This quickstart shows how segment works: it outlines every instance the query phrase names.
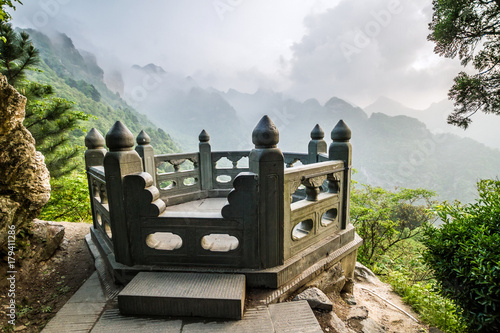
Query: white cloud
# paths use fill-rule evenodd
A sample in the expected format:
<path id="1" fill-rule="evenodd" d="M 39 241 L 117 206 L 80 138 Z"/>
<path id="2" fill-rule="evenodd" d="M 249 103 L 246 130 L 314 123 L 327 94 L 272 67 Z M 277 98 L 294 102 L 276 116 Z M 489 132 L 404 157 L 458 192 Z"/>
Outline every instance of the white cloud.
<path id="1" fill-rule="evenodd" d="M 165 70 L 192 76 L 207 85 L 224 90 L 230 87 L 251 93 L 262 86 L 269 89 L 282 90 L 300 99 L 315 98 L 324 101 L 333 96 L 347 99 L 360 105 L 367 105 L 382 94 L 414 107 L 420 107 L 445 98 L 452 79 L 460 69 L 456 62 L 440 58 L 432 53 L 433 45 L 426 41 L 427 27 L 432 11 L 430 0 L 345 0 L 341 1 L 319 0 L 312 1 L 294 0 L 189 0 L 143 1 L 124 0 L 117 2 L 92 0 L 80 1 L 58 0 L 42 0 L 26 3 L 13 12 L 14 23 L 23 27 L 51 28 L 64 32 L 73 39 L 76 46 L 96 53 L 99 63 L 106 68 L 154 63 L 162 66 Z"/>

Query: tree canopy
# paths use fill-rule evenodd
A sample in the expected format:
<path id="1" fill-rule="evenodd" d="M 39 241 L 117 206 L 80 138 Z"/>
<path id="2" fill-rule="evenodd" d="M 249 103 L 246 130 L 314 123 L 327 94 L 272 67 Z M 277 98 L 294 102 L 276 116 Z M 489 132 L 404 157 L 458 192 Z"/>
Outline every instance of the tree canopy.
<path id="1" fill-rule="evenodd" d="M 10 24 L 0 21 L 0 37 L 4 37 L 0 42 L 0 73 L 6 76 L 9 83 L 21 92 L 27 98 L 25 119 L 23 124 L 32 134 L 36 142 L 36 147 L 45 157 L 45 162 L 52 177 L 59 177 L 69 174 L 78 167 L 77 155 L 82 152 L 80 148 L 70 142 L 70 132 L 78 128 L 81 121 L 89 120 L 89 115 L 83 112 L 74 110 L 73 103 L 61 98 L 53 97 L 54 92 L 52 86 L 24 80 L 28 70 L 38 70 L 33 67 L 40 63 L 39 52 L 32 44 L 28 34 L 24 31 L 20 32 L 15 31 Z"/>
<path id="2" fill-rule="evenodd" d="M 455 77 L 453 85 L 449 91 L 449 98 L 454 101 L 454 109 L 447 119 L 449 123 L 466 129 L 471 122 L 471 118 L 477 111 L 499 115 L 500 111 L 500 0 L 433 0 L 433 16 L 429 28 L 432 32 L 427 38 L 435 43 L 435 52 L 440 55 L 451 58 L 458 56 L 463 66 L 472 64 L 477 73 L 469 74 L 462 71 Z"/>

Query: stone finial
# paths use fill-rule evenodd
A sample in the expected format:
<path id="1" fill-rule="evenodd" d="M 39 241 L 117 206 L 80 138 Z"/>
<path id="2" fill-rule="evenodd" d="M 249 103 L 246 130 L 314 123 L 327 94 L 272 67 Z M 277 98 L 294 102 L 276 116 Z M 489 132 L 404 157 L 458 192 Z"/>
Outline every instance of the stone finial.
<path id="1" fill-rule="evenodd" d="M 331 133 L 331 138 L 333 141 L 340 142 L 346 142 L 350 140 L 351 138 L 351 131 L 349 127 L 347 126 L 343 120 L 340 120 L 334 128 Z"/>
<path id="2" fill-rule="evenodd" d="M 202 142 L 209 142 L 210 138 L 209 134 L 207 133 L 205 129 L 203 129 L 201 133 L 199 135 L 199 141 Z"/>
<path id="3" fill-rule="evenodd" d="M 105 140 L 101 133 L 95 128 L 92 128 L 87 134 L 85 138 L 85 146 L 89 149 L 99 149 L 104 148 Z"/>
<path id="4" fill-rule="evenodd" d="M 256 126 L 252 133 L 252 141 L 256 148 L 276 148 L 279 141 L 279 132 L 278 130 L 270 118 L 266 114 L 259 122 Z"/>
<path id="5" fill-rule="evenodd" d="M 112 127 L 106 135 L 106 144 L 110 151 L 123 151 L 132 150 L 134 146 L 134 139 L 133 135 L 124 124 L 119 121 L 117 121 Z"/>
<path id="6" fill-rule="evenodd" d="M 138 145 L 146 145 L 150 144 L 151 140 L 151 139 L 147 133 L 143 130 L 141 130 L 141 131 L 138 136 L 137 135 L 136 141 Z"/>
<path id="7" fill-rule="evenodd" d="M 314 140 L 320 140 L 324 138 L 324 132 L 322 128 L 321 128 L 319 124 L 316 124 L 316 125 L 311 132 L 310 137 Z"/>

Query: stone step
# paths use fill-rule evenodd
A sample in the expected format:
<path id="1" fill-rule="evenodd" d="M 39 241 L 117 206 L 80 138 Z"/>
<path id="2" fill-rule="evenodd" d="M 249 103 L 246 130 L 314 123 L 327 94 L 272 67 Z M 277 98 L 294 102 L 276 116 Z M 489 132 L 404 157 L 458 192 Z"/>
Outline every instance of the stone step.
<path id="1" fill-rule="evenodd" d="M 118 306 L 122 314 L 129 315 L 174 316 L 202 317 L 234 319 L 241 319 L 243 315 L 245 299 L 245 276 L 240 274 L 191 273 L 172 272 L 140 272 L 118 295 Z"/>
<path id="2" fill-rule="evenodd" d="M 255 307 L 247 309 L 242 320 L 205 320 L 169 318 L 124 316 L 116 309 L 110 309 L 105 311 L 91 331 L 93 333 L 122 333 L 143 332 L 154 333 L 158 332 L 167 333 L 269 333 L 319 333 L 323 332 L 312 310 L 306 301 L 296 301 Z"/>

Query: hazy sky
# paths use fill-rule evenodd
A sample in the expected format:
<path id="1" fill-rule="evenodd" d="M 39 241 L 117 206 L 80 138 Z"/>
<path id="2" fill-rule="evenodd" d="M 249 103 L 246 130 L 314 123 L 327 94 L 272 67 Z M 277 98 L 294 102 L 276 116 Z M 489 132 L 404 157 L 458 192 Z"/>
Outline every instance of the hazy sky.
<path id="1" fill-rule="evenodd" d="M 52 28 L 65 33 L 73 39 L 76 46 L 96 54 L 100 65 L 105 69 L 129 67 L 133 64 L 145 65 L 149 63 L 160 65 L 167 71 L 190 75 L 202 85 L 224 90 L 231 88 L 251 93 L 260 87 L 288 93 L 298 99 L 316 98 L 323 103 L 334 95 L 361 106 L 366 106 L 381 96 L 387 96 L 415 108 L 425 108 L 430 104 L 447 98 L 447 92 L 455 75 L 462 69 L 456 60 L 441 58 L 433 53 L 433 44 L 425 40 L 429 32 L 427 28 L 432 12 L 431 0 L 197 0 L 98 1 L 94 0 L 40 0 L 26 2 L 13 13 L 13 22 L 16 26 L 43 29 Z"/>

